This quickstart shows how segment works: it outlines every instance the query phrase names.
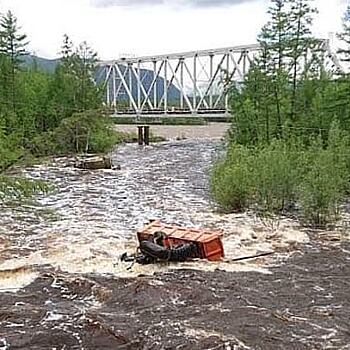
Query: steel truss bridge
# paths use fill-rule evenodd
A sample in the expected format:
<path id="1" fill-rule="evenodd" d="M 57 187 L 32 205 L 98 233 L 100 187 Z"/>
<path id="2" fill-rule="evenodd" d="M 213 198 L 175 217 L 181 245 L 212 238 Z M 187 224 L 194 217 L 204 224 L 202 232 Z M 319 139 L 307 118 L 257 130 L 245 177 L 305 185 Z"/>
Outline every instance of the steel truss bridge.
<path id="1" fill-rule="evenodd" d="M 164 55 L 129 58 L 123 58 L 111 61 L 104 61 L 99 63 L 100 80 L 104 79 L 105 95 L 105 103 L 113 112 L 114 116 L 159 116 L 163 115 L 182 116 L 186 115 L 211 117 L 226 115 L 229 111 L 228 86 L 233 83 L 238 83 L 242 82 L 256 56 L 262 51 L 258 44 Z M 326 69 L 334 72 L 342 69 L 337 58 L 332 52 L 328 40 L 319 40 L 317 45 L 313 47 L 300 64 L 304 66 L 321 55 L 322 63 Z"/>

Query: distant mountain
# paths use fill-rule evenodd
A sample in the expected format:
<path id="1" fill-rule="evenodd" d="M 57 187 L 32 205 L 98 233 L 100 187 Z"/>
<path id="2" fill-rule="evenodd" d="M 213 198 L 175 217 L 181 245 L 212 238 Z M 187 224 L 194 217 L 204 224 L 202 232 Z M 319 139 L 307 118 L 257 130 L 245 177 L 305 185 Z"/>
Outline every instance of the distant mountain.
<path id="1" fill-rule="evenodd" d="M 49 73 L 53 73 L 59 63 L 60 59 L 52 59 L 52 60 L 39 57 L 33 55 L 23 56 L 23 66 L 27 68 L 34 67 Z M 141 80 L 146 91 L 149 90 L 154 79 L 154 74 L 152 70 L 141 69 Z M 174 84 L 170 84 L 168 92 L 168 97 L 169 101 L 180 100 L 180 91 Z M 162 96 L 164 93 L 164 79 L 160 77 L 157 80 L 157 96 Z M 133 96 L 136 101 L 137 98 L 137 78 L 132 74 L 132 87 L 131 91 Z M 122 87 L 119 91 L 119 100 L 127 100 L 127 91 Z M 103 81 L 104 77 L 100 69 L 98 69 L 96 73 L 96 78 L 97 82 Z M 126 67 L 121 65 L 120 69 L 123 75 L 124 74 Z M 117 87 L 122 82 L 117 79 Z M 153 96 L 154 87 L 151 91 L 151 96 Z M 110 83 L 112 87 L 112 83 L 110 82 Z M 112 100 L 112 95 L 110 97 Z"/>
<path id="2" fill-rule="evenodd" d="M 164 79 L 161 77 L 157 77 L 156 84 L 152 85 L 154 78 L 154 74 L 153 70 L 141 69 L 140 74 L 140 80 L 142 81 L 142 85 L 147 93 L 150 91 L 149 95 L 151 101 L 153 101 L 154 91 L 155 89 L 158 99 L 162 97 L 164 93 Z M 119 101 L 128 101 L 128 94 L 122 83 L 121 79 L 116 78 L 116 87 L 118 91 L 118 97 L 117 97 Z M 181 96 L 180 90 L 173 84 L 170 84 L 168 88 L 168 98 L 169 102 L 174 101 L 179 101 Z M 137 77 L 132 73 L 131 80 L 131 86 L 130 92 L 136 102 L 138 97 Z M 129 83 L 126 70 L 127 69 L 124 65 L 119 65 L 119 68 L 127 83 Z M 104 75 L 100 68 L 96 73 L 97 81 L 104 79 Z M 110 100 L 112 101 L 113 97 L 112 88 L 113 90 L 113 85 L 112 81 L 109 81 L 110 87 Z M 141 100 L 144 101 L 144 95 L 141 90 Z"/>
<path id="3" fill-rule="evenodd" d="M 53 73 L 55 70 L 59 62 L 59 59 L 47 59 L 32 55 L 27 55 L 22 58 L 23 62 L 23 66 L 27 68 L 33 67 L 37 67 L 39 69 L 49 73 Z"/>

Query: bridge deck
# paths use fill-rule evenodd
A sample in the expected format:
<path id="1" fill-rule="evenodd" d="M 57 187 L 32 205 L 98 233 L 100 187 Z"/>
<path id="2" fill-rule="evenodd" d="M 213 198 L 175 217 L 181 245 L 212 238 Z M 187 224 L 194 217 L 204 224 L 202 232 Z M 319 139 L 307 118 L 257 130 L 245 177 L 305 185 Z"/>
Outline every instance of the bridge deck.
<path id="1" fill-rule="evenodd" d="M 116 119 L 118 118 L 123 119 L 121 118 L 150 119 L 154 119 L 177 118 L 198 118 L 212 120 L 219 119 L 228 119 L 232 117 L 231 113 L 223 111 L 224 112 L 216 113 L 170 113 L 172 112 L 166 113 L 159 113 L 139 114 L 141 115 L 133 114 L 127 114 L 123 113 L 119 114 L 112 114 L 111 117 Z"/>

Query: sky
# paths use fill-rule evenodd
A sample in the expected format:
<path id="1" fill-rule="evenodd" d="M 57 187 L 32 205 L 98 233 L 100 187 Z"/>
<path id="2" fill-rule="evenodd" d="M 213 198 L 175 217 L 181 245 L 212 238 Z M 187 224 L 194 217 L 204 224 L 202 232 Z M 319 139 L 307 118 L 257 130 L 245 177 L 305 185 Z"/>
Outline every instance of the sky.
<path id="1" fill-rule="evenodd" d="M 54 58 L 58 56 L 64 34 L 68 34 L 76 45 L 85 40 L 97 51 L 100 59 L 115 59 L 128 55 L 138 56 L 171 53 L 204 49 L 209 49 L 255 43 L 258 32 L 267 19 L 266 12 L 269 0 L 0 0 L 0 13 L 10 10 L 14 12 L 22 29 L 28 36 L 30 52 L 45 58 Z M 335 33 L 341 29 L 341 18 L 350 0 L 314 0 L 319 12 L 313 28 L 315 36 L 329 39 L 329 33 Z"/>

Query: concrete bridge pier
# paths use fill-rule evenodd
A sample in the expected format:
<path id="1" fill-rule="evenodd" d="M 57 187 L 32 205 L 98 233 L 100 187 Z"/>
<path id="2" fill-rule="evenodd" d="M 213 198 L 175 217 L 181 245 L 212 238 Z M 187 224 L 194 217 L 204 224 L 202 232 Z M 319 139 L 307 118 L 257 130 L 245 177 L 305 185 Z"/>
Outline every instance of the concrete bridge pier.
<path id="1" fill-rule="evenodd" d="M 148 125 L 139 125 L 137 126 L 138 130 L 138 143 L 140 146 L 145 145 L 149 145 L 150 137 L 150 126 Z"/>

